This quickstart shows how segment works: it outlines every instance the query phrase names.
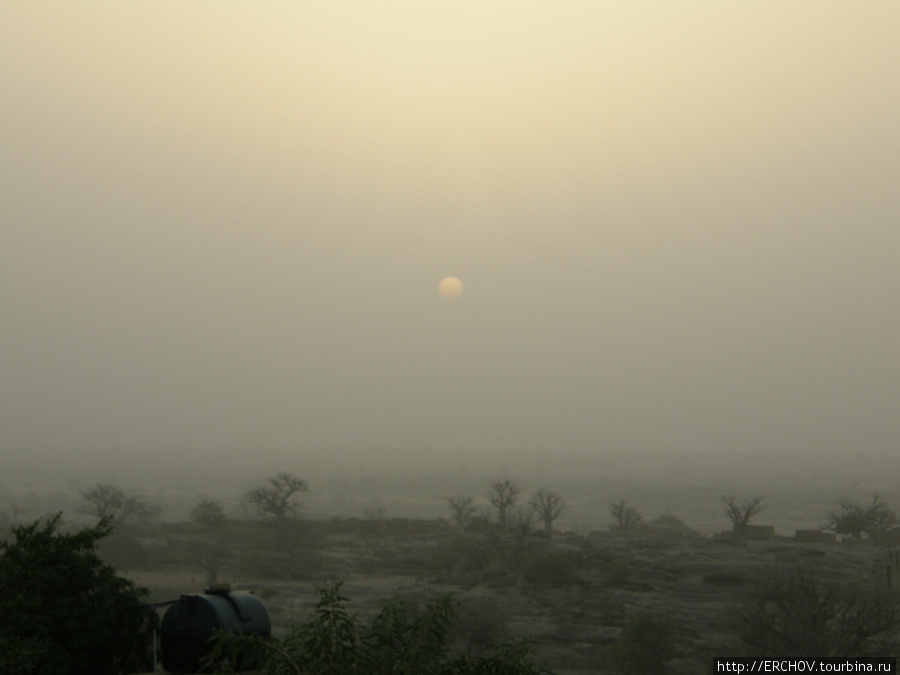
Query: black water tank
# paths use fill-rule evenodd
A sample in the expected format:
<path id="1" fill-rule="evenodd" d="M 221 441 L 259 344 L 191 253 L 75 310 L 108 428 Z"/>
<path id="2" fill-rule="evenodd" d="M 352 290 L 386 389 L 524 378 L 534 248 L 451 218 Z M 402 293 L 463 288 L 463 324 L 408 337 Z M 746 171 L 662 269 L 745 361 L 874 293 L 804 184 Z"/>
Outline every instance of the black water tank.
<path id="1" fill-rule="evenodd" d="M 271 625 L 268 613 L 259 599 L 247 592 L 211 589 L 201 594 L 184 595 L 167 609 L 161 624 L 162 666 L 171 673 L 199 673 L 202 659 L 210 652 L 209 638 L 217 631 L 227 631 L 244 635 L 270 636 Z"/>

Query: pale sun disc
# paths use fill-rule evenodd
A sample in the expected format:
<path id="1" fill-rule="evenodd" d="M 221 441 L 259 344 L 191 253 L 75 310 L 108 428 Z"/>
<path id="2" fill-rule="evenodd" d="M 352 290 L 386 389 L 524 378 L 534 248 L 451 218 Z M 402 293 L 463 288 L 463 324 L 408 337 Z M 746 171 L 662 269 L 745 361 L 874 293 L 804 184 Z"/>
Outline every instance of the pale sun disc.
<path id="1" fill-rule="evenodd" d="M 438 291 L 441 297 L 446 300 L 450 300 L 454 301 L 459 299 L 463 292 L 463 285 L 459 279 L 455 277 L 446 277 L 439 282 Z"/>

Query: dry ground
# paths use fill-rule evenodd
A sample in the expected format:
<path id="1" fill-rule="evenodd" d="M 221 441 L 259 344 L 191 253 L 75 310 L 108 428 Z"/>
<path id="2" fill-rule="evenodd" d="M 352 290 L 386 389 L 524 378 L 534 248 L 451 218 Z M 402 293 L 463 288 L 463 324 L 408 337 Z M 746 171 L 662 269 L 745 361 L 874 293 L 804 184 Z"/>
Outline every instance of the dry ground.
<path id="1" fill-rule="evenodd" d="M 364 615 L 376 613 L 382 599 L 396 595 L 420 604 L 440 593 L 451 592 L 459 599 L 461 620 L 453 635 L 457 647 L 489 645 L 513 638 L 532 637 L 539 641 L 537 661 L 559 675 L 611 672 L 605 647 L 617 639 L 628 620 L 641 610 L 672 618 L 677 626 L 677 657 L 671 662 L 673 673 L 706 673 L 711 657 L 733 655 L 732 608 L 752 588 L 760 571 L 779 566 L 803 565 L 849 580 L 885 585 L 887 551 L 870 546 L 800 544 L 786 539 L 740 542 L 703 537 L 674 538 L 556 535 L 552 543 L 537 540 L 528 556 L 538 556 L 551 550 L 571 565 L 570 575 L 527 578 L 496 556 L 473 562 L 464 554 L 455 559 L 453 549 L 462 539 L 450 529 L 426 534 L 384 534 L 364 537 L 346 533 L 324 536 L 316 543 L 322 564 L 312 579 L 301 581 L 223 575 L 234 587 L 254 591 L 267 606 L 276 635 L 287 630 L 291 622 L 307 620 L 318 598 L 318 589 L 330 581 L 343 580 L 342 594 L 350 599 L 348 607 Z M 200 572 L 178 570 L 162 572 L 133 572 L 131 578 L 150 589 L 152 602 L 175 599 L 182 593 L 200 592 L 204 579 Z"/>

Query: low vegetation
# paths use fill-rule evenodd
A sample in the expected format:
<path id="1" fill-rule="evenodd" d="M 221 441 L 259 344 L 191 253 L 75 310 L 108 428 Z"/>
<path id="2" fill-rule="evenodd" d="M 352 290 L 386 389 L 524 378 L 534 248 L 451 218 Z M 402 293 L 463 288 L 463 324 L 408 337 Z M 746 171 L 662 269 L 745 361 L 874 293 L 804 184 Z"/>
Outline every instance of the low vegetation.
<path id="1" fill-rule="evenodd" d="M 56 675 L 115 675 L 146 670 L 152 662 L 150 633 L 157 627 L 157 614 L 142 603 L 148 591 L 136 586 L 98 558 L 95 552 L 97 542 L 111 532 L 109 520 L 74 534 L 57 532 L 61 515 L 46 520 L 14 528 L 12 542 L 0 542 L 0 672 L 5 674 Z"/>
<path id="2" fill-rule="evenodd" d="M 310 520 L 299 517 L 306 482 L 282 472 L 244 494 L 245 518 L 229 518 L 221 501 L 198 495 L 184 523 L 153 522 L 154 510 L 124 516 L 123 505 L 148 502 L 102 483 L 83 493 L 85 505 L 114 504 L 97 525 L 80 530 L 63 524 L 59 515 L 13 529 L 0 550 L 0 673 L 116 673 L 148 669 L 152 657 L 149 636 L 158 618 L 145 604 L 148 592 L 116 573 L 115 566 L 135 573 L 190 569 L 190 586 L 151 599 L 160 600 L 240 577 L 239 586 L 255 588 L 271 612 L 275 638 L 220 636 L 210 666 L 224 672 L 237 666 L 263 668 L 269 673 L 536 673 L 558 668 L 567 672 L 690 673 L 713 652 L 785 658 L 808 655 L 856 656 L 894 654 L 900 647 L 900 611 L 890 582 L 900 568 L 872 545 L 896 534 L 895 513 L 877 495 L 865 504 L 843 499 L 829 516 L 828 528 L 856 546 L 792 544 L 751 523 L 762 510 L 762 497 L 722 497 L 723 513 L 734 528 L 726 536 L 702 537 L 673 513 L 648 518 L 624 499 L 608 504 L 611 528 L 583 537 L 554 527 L 568 503 L 545 487 L 520 501 L 521 486 L 508 478 L 490 483 L 481 503 L 468 496 L 446 498 L 450 519 L 390 519 L 383 504 L 374 502 L 357 517 Z M 309 596 L 310 583 L 325 584 L 316 599 Z"/>
<path id="3" fill-rule="evenodd" d="M 838 507 L 830 513 L 825 528 L 839 534 L 848 534 L 858 540 L 863 533 L 871 534 L 889 530 L 897 525 L 898 521 L 896 514 L 881 499 L 877 494 L 872 497 L 871 503 L 866 505 L 850 500 L 841 500 Z"/>
<path id="4" fill-rule="evenodd" d="M 533 647 L 528 641 L 509 643 L 480 655 L 472 652 L 454 653 L 448 647 L 448 635 L 452 629 L 457 605 L 452 595 L 442 595 L 419 611 L 397 597 L 383 601 L 381 609 L 370 621 L 364 621 L 346 609 L 348 599 L 340 594 L 341 584 L 337 582 L 323 589 L 310 621 L 293 625 L 287 635 L 280 639 L 263 639 L 253 636 L 238 636 L 227 633 L 219 634 L 208 662 L 209 669 L 225 673 L 235 672 L 231 665 L 237 661 L 246 667 L 264 668 L 270 675 L 369 675 L 405 673 L 420 675 L 535 675 L 548 672 L 532 663 Z"/>
<path id="5" fill-rule="evenodd" d="M 760 571 L 756 585 L 735 608 L 740 646 L 747 655 L 775 658 L 800 658 L 814 654 L 822 656 L 843 658 L 895 654 L 900 646 L 900 610 L 896 598 L 871 585 L 819 573 L 809 567 L 791 566 Z"/>

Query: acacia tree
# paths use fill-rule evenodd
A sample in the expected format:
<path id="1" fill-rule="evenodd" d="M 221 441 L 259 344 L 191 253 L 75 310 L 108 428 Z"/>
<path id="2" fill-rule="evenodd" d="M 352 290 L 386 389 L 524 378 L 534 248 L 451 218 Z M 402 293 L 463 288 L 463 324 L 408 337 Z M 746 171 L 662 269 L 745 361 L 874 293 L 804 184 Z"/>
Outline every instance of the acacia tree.
<path id="1" fill-rule="evenodd" d="M 630 506 L 624 499 L 617 503 L 610 503 L 609 506 L 610 513 L 614 519 L 613 530 L 623 532 L 637 529 L 643 525 L 643 517 L 635 506 Z"/>
<path id="2" fill-rule="evenodd" d="M 477 507 L 474 506 L 474 498 L 470 496 L 462 496 L 458 497 L 445 497 L 451 512 L 453 523 L 460 528 L 464 528 L 470 521 L 477 511 Z"/>
<path id="3" fill-rule="evenodd" d="M 94 516 L 99 520 L 108 520 L 115 524 L 122 524 L 129 520 L 148 520 L 158 515 L 162 509 L 158 506 L 149 503 L 140 495 L 130 495 L 120 488 L 109 484 L 98 483 L 94 486 L 79 492 L 84 502 L 77 510 L 81 513 Z"/>
<path id="4" fill-rule="evenodd" d="M 530 498 L 529 503 L 539 518 L 544 524 L 544 531 L 548 537 L 552 536 L 552 531 L 553 523 L 563 511 L 568 507 L 565 501 L 553 492 L 548 492 L 540 489 Z"/>
<path id="5" fill-rule="evenodd" d="M 150 636 L 159 623 L 156 611 L 141 602 L 148 591 L 117 575 L 114 568 L 102 562 L 95 553 L 96 543 L 112 531 L 108 520 L 74 534 L 56 533 L 61 513 L 49 519 L 13 529 L 14 541 L 0 543 L 0 672 L 45 675 L 68 673 L 75 675 L 115 675 L 125 672 L 140 672 L 148 669 L 150 660 Z"/>
<path id="6" fill-rule="evenodd" d="M 731 521 L 734 532 L 743 532 L 753 517 L 766 508 L 760 505 L 765 496 L 758 496 L 746 498 L 739 502 L 737 495 L 732 494 L 720 497 L 719 501 L 725 505 L 723 511 L 724 515 Z"/>
<path id="7" fill-rule="evenodd" d="M 870 534 L 874 531 L 887 530 L 897 525 L 897 515 L 881 500 L 879 495 L 875 494 L 870 505 L 866 506 L 847 500 L 841 500 L 838 508 L 829 513 L 829 521 L 825 528 L 840 534 L 849 534 L 856 539 L 860 539 L 862 531 Z"/>
<path id="8" fill-rule="evenodd" d="M 218 531 L 224 528 L 227 524 L 227 520 L 224 509 L 221 503 L 210 497 L 206 496 L 202 496 L 191 512 L 191 520 L 205 531 Z"/>
<path id="9" fill-rule="evenodd" d="M 498 510 L 498 521 L 501 528 L 507 527 L 507 513 L 510 508 L 514 506 L 522 489 L 508 478 L 507 478 L 502 480 L 498 480 L 491 483 L 490 500 L 492 504 Z"/>
<path id="10" fill-rule="evenodd" d="M 295 516 L 299 511 L 299 506 L 293 499 L 297 494 L 308 490 L 308 484 L 303 480 L 288 472 L 283 472 L 273 476 L 269 477 L 266 484 L 247 492 L 246 497 L 250 504 L 255 507 L 263 520 L 270 520 L 277 524 L 283 523 L 288 517 Z"/>

